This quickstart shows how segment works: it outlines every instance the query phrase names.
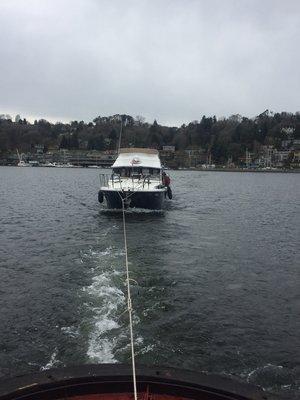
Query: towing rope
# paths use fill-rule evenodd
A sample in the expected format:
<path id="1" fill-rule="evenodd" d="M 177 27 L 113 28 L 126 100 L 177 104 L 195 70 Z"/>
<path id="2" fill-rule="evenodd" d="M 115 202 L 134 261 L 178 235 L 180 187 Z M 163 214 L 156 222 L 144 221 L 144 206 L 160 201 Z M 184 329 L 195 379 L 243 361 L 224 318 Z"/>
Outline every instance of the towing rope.
<path id="1" fill-rule="evenodd" d="M 127 308 L 129 316 L 130 337 L 131 347 L 132 370 L 133 376 L 134 399 L 137 400 L 137 395 L 136 376 L 135 361 L 134 340 L 133 335 L 132 312 L 132 306 L 131 297 L 130 282 L 129 271 L 128 260 L 127 241 L 126 230 L 125 207 L 125 202 L 127 198 L 122 198 L 120 195 L 122 202 L 123 227 L 124 241 L 125 254 L 126 274 L 127 296 Z"/>

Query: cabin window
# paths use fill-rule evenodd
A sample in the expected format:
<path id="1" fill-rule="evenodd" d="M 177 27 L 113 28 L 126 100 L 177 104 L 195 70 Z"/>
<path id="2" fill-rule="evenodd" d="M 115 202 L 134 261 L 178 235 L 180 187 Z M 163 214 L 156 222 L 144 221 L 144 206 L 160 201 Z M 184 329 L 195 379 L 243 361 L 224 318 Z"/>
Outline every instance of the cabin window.
<path id="1" fill-rule="evenodd" d="M 113 171 L 114 174 L 117 174 L 124 178 L 129 177 L 137 178 L 140 179 L 146 177 L 152 176 L 156 177 L 160 175 L 160 169 L 156 168 L 136 167 L 121 167 L 117 168 L 114 168 Z"/>
<path id="2" fill-rule="evenodd" d="M 132 176 L 134 178 L 140 178 L 142 171 L 142 169 L 138 167 L 135 167 L 131 169 L 130 172 L 130 176 Z"/>

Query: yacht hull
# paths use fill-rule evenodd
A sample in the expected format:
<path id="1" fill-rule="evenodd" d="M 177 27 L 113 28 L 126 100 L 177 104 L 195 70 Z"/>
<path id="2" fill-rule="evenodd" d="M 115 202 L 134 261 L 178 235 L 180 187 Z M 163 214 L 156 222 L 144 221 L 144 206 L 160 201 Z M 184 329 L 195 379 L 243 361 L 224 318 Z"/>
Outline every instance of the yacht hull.
<path id="1" fill-rule="evenodd" d="M 162 209 L 165 198 L 165 190 L 157 191 L 138 191 L 134 192 L 126 191 L 120 191 L 102 190 L 103 194 L 105 198 L 109 209 L 122 209 L 122 199 L 125 198 L 125 202 L 124 203 L 126 208 L 140 208 L 147 209 L 158 210 Z"/>

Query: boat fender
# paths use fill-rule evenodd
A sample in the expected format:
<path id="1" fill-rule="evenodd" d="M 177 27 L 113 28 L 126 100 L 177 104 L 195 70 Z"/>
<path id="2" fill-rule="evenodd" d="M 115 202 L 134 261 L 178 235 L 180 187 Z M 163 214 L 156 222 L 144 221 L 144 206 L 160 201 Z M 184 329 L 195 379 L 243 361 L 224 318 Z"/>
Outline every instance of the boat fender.
<path id="1" fill-rule="evenodd" d="M 172 198 L 172 191 L 170 187 L 168 185 L 167 190 L 167 194 L 169 199 L 171 200 Z"/>
<path id="2" fill-rule="evenodd" d="M 98 199 L 99 203 L 103 203 L 104 198 L 103 193 L 101 190 L 98 192 Z"/>

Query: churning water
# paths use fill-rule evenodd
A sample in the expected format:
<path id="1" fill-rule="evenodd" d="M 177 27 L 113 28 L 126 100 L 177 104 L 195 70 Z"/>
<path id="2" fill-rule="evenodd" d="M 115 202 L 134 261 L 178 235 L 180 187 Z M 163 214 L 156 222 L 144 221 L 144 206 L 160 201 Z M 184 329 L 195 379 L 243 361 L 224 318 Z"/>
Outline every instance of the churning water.
<path id="1" fill-rule="evenodd" d="M 137 363 L 170 366 L 235 375 L 291 398 L 299 396 L 299 252 L 297 248 L 299 236 L 299 174 L 197 172 L 172 171 L 174 199 L 168 202 L 164 212 L 129 211 L 127 215 L 127 230 L 131 275 L 138 283 L 132 286 Z M 98 171 L 87 169 L 57 169 L 0 167 L 0 376 L 7 376 L 59 366 L 88 363 L 129 362 L 130 352 L 125 293 L 124 247 L 121 214 L 106 211 L 104 206 L 97 203 Z"/>

